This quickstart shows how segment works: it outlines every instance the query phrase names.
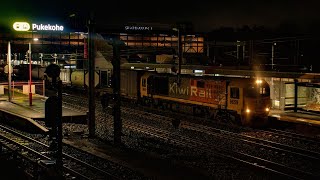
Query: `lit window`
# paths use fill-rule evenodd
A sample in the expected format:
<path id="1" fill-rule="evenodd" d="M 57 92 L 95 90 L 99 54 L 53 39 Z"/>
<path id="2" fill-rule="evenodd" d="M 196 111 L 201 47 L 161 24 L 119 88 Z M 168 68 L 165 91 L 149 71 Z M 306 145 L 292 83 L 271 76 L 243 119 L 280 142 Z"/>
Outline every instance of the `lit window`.
<path id="1" fill-rule="evenodd" d="M 230 89 L 231 92 L 230 93 L 230 98 L 240 99 L 239 98 L 239 88 L 233 87 L 231 88 Z"/>

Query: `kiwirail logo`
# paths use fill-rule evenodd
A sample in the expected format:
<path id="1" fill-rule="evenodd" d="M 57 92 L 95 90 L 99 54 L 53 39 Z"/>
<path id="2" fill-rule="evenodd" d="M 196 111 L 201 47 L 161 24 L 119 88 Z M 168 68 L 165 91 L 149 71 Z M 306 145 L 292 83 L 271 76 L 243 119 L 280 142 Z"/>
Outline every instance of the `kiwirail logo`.
<path id="1" fill-rule="evenodd" d="M 62 31 L 64 30 L 64 26 L 56 24 L 55 25 L 47 24 L 40 24 L 32 23 L 32 25 L 26 22 L 15 22 L 13 25 L 13 29 L 17 31 L 29 31 L 32 27 L 32 31 Z"/>

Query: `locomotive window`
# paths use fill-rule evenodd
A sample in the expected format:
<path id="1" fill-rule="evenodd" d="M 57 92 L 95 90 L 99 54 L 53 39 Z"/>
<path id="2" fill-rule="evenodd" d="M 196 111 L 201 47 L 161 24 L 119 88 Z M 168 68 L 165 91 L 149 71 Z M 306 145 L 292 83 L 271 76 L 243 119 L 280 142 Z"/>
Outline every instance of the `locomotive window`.
<path id="1" fill-rule="evenodd" d="M 260 87 L 260 95 L 265 96 L 269 96 L 270 94 L 270 88 L 268 87 Z"/>
<path id="2" fill-rule="evenodd" d="M 246 96 L 251 97 L 264 96 L 268 96 L 270 95 L 270 91 L 269 87 L 265 86 L 258 87 L 252 86 L 253 87 L 248 87 L 246 90 Z"/>
<path id="3" fill-rule="evenodd" d="M 205 82 L 203 81 L 197 81 L 197 87 L 202 88 L 206 87 L 205 86 Z"/>
<path id="4" fill-rule="evenodd" d="M 159 76 L 161 77 L 155 76 L 153 80 L 154 80 L 153 82 L 153 86 L 154 94 L 164 95 L 168 95 L 169 89 L 169 85 L 168 87 L 169 81 L 168 83 L 169 79 L 168 77 Z"/>
<path id="5" fill-rule="evenodd" d="M 230 91 L 230 98 L 240 99 L 239 98 L 239 89 L 240 88 L 232 87 L 230 89 L 231 93 Z"/>
<path id="6" fill-rule="evenodd" d="M 146 79 L 142 79 L 142 86 L 145 87 L 146 87 Z"/>

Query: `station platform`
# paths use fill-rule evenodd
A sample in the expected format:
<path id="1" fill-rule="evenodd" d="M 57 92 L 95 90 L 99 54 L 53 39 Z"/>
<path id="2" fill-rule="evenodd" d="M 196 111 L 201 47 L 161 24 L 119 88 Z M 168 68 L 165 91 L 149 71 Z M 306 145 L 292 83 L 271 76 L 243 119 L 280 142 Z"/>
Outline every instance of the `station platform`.
<path id="1" fill-rule="evenodd" d="M 6 98 L 0 98 L 0 116 L 1 120 L 5 123 L 16 127 L 21 128 L 26 131 L 34 133 L 47 133 L 48 129 L 36 122 L 39 121 L 45 121 L 45 101 L 49 98 L 41 95 L 34 94 L 32 98 L 32 103 L 30 107 L 29 96 L 26 95 L 13 98 L 9 103 L 7 96 Z M 63 123 L 69 122 L 74 123 L 85 124 L 87 115 L 83 112 L 63 106 L 62 107 L 62 119 Z"/>
<path id="2" fill-rule="evenodd" d="M 272 109 L 269 114 L 269 117 L 277 121 L 284 122 L 293 123 L 303 125 L 311 126 L 320 128 L 320 113 L 318 114 L 313 112 L 303 111 L 299 111 L 295 112 L 292 110 L 284 111 L 273 109 Z"/>

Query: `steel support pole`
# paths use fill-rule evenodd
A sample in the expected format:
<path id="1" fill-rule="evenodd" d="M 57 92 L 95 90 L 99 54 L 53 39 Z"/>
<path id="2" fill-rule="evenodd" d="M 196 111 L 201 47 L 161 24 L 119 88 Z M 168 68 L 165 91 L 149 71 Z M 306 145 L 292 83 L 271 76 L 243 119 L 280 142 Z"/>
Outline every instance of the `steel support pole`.
<path id="1" fill-rule="evenodd" d="M 31 42 L 29 42 L 29 104 L 31 107 L 32 103 L 32 88 L 31 90 L 32 86 L 32 67 L 31 52 Z"/>
<path id="2" fill-rule="evenodd" d="M 8 69 L 8 94 L 9 102 L 11 102 L 12 98 L 12 93 L 11 95 L 12 91 L 11 86 L 12 80 L 11 69 L 12 71 L 11 62 L 11 47 L 10 42 L 9 40 L 8 45 L 7 61 Z"/>
<path id="3" fill-rule="evenodd" d="M 298 106 L 298 80 L 296 79 L 294 79 L 294 112 L 297 112 Z"/>
<path id="4" fill-rule="evenodd" d="M 57 119 L 57 135 L 58 133 L 57 141 L 58 145 L 57 158 L 57 164 L 61 171 L 63 166 L 62 157 L 62 141 L 63 137 L 62 128 L 62 82 L 60 79 L 58 82 L 58 99 L 57 108 L 58 112 Z"/>
<path id="5" fill-rule="evenodd" d="M 271 65 L 273 71 L 274 67 L 274 58 L 275 54 L 274 56 L 275 52 L 274 51 L 276 50 L 274 50 L 276 43 L 272 43 L 272 47 L 271 58 L 271 62 L 272 64 Z"/>
<path id="6" fill-rule="evenodd" d="M 116 42 L 114 42 L 113 47 L 113 85 L 114 103 L 113 111 L 114 117 L 114 143 L 115 145 L 119 145 L 121 144 L 122 128 L 122 124 L 120 106 L 120 61 L 120 54 L 119 47 Z"/>
<path id="7" fill-rule="evenodd" d="M 89 54 L 88 52 L 89 58 L 89 64 L 88 68 L 89 74 L 89 90 L 88 94 L 89 98 L 89 108 L 88 106 L 89 112 L 88 118 L 89 132 L 89 137 L 94 137 L 95 135 L 95 86 L 95 80 L 94 76 L 95 72 L 95 55 L 94 36 L 95 31 L 94 24 L 93 16 L 91 13 L 90 18 L 90 19 L 88 23 L 88 48 Z"/>
<path id="8" fill-rule="evenodd" d="M 180 84 L 181 69 L 182 59 L 182 44 L 181 37 L 180 26 L 178 29 L 178 59 L 179 57 L 178 68 L 179 68 L 178 71 L 178 83 Z"/>

